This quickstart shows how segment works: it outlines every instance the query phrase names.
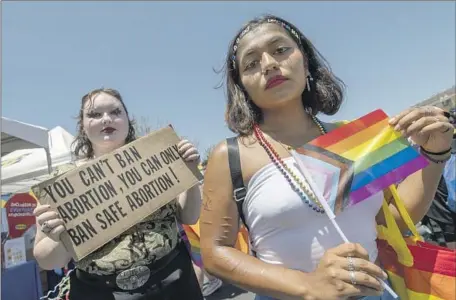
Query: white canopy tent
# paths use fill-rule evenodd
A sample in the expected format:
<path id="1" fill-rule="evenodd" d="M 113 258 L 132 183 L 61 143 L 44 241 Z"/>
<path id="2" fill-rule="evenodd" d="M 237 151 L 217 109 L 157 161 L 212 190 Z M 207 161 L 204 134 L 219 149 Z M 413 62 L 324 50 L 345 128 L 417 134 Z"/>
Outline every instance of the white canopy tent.
<path id="1" fill-rule="evenodd" d="M 48 135 L 48 130 L 42 127 L 6 118 L 2 116 L 1 149 L 2 158 L 6 155 L 16 150 L 23 149 L 27 149 L 41 147 L 44 149 L 46 156 L 48 173 L 50 173 L 52 164 L 49 150 Z M 3 179 L 2 184 L 3 186 Z"/>
<path id="2" fill-rule="evenodd" d="M 25 139 L 27 133 L 23 134 L 21 139 L 16 137 L 9 131 L 10 136 L 6 142 L 9 143 L 11 149 L 19 146 L 30 145 L 34 148 L 15 150 L 4 156 L 2 155 L 1 189 L 2 203 L 2 208 L 12 194 L 23 192 L 27 193 L 33 185 L 37 184 L 49 178 L 50 170 L 60 165 L 68 163 L 72 161 L 71 147 L 74 137 L 61 127 L 58 126 L 49 131 L 46 129 L 38 127 L 39 130 L 35 131 L 37 137 L 41 134 L 40 130 L 46 131 L 46 143 L 36 138 L 33 143 Z M 2 232 L 7 230 L 8 227 L 6 218 L 5 209 L 2 209 Z M 3 135 L 6 128 L 2 128 L 2 144 L 3 142 Z"/>
<path id="3" fill-rule="evenodd" d="M 48 148 L 48 129 L 34 125 L 21 122 L 3 117 L 2 116 L 1 131 L 1 151 L 2 157 L 7 154 L 19 149 L 25 149 L 41 147 L 44 148 Z"/>
<path id="4" fill-rule="evenodd" d="M 2 171 L 1 176 L 2 190 L 2 194 L 13 193 L 27 189 L 48 177 L 51 170 L 58 166 L 72 161 L 71 147 L 74 137 L 59 125 L 47 133 L 47 139 L 46 144 L 50 147 L 46 149 L 40 148 L 23 149 L 14 151 L 2 157 Z"/>

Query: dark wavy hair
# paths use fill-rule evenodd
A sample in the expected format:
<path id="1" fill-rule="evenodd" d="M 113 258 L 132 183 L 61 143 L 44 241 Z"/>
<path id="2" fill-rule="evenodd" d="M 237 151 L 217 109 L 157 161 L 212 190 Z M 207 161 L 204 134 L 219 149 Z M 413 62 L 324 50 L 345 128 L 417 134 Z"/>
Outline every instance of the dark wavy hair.
<path id="1" fill-rule="evenodd" d="M 289 22 L 279 17 L 268 14 L 254 19 L 245 24 L 237 33 L 230 43 L 224 66 L 220 72 L 223 72 L 226 80 L 227 104 L 225 115 L 226 122 L 230 130 L 242 136 L 251 134 L 255 123 L 261 122 L 262 118 L 262 113 L 260 108 L 250 99 L 241 82 L 238 68 L 236 68 L 237 63 L 233 63 L 233 59 L 235 54 L 233 49 L 239 36 L 242 40 L 242 34 L 248 26 L 249 33 L 254 28 L 267 23 L 269 19 L 273 19 L 287 25 L 299 35 L 299 41 L 289 30 L 285 30 L 289 35 L 298 45 L 307 63 L 308 71 L 313 79 L 310 83 L 310 92 L 306 88 L 302 95 L 302 100 L 304 107 L 315 115 L 321 112 L 327 115 L 333 115 L 338 111 L 343 101 L 345 85 L 340 79 L 333 74 L 329 65 L 322 55 L 318 51 L 314 46 L 302 33 L 298 28 Z"/>
<path id="2" fill-rule="evenodd" d="M 90 159 L 94 157 L 94 152 L 92 144 L 85 133 L 83 126 L 84 110 L 85 103 L 90 100 L 93 104 L 93 97 L 101 93 L 105 93 L 110 95 L 114 97 L 120 101 L 126 113 L 129 122 L 128 126 L 129 126 L 128 134 L 125 140 L 126 144 L 131 142 L 135 140 L 136 136 L 134 124 L 134 121 L 129 118 L 128 111 L 122 98 L 120 94 L 117 90 L 108 88 L 100 88 L 91 91 L 82 97 L 80 109 L 78 117 L 77 126 L 77 135 L 75 139 L 72 144 L 74 155 L 79 159 Z"/>

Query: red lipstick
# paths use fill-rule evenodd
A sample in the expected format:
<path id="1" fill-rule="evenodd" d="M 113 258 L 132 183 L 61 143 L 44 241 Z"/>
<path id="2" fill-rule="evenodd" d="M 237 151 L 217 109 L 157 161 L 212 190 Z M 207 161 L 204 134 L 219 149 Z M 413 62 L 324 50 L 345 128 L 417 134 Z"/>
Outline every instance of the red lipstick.
<path id="1" fill-rule="evenodd" d="M 115 131 L 117 129 L 115 129 L 111 127 L 105 127 L 107 128 L 103 128 L 102 131 L 103 133 L 107 133 L 109 134 Z"/>
<path id="2" fill-rule="evenodd" d="M 287 78 L 281 75 L 277 75 L 273 77 L 272 77 L 267 81 L 265 89 L 267 89 L 266 90 L 277 86 L 288 80 Z"/>

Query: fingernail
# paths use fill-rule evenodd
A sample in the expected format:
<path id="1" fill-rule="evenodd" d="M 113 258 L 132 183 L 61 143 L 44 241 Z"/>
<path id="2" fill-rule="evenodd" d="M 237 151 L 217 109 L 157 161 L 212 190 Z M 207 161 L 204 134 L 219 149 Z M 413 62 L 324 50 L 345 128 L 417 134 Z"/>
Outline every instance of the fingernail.
<path id="1" fill-rule="evenodd" d="M 401 127 L 400 126 L 399 124 L 395 126 L 394 129 L 395 131 L 399 131 Z"/>
<path id="2" fill-rule="evenodd" d="M 382 272 L 383 278 L 383 279 L 387 279 L 388 277 L 387 273 L 384 271 Z"/>
<path id="3" fill-rule="evenodd" d="M 389 124 L 393 124 L 396 120 L 396 118 L 394 117 L 389 120 Z"/>

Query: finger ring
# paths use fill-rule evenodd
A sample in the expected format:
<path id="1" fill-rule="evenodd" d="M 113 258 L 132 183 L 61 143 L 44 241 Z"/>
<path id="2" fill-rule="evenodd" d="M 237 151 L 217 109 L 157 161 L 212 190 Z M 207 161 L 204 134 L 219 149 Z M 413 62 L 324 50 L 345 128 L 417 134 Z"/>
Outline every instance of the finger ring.
<path id="1" fill-rule="evenodd" d="M 355 265 L 352 257 L 348 256 L 350 257 L 347 257 L 348 261 L 348 270 L 352 272 L 355 271 Z"/>
<path id="2" fill-rule="evenodd" d="M 352 285 L 356 285 L 357 284 L 355 276 L 355 272 L 354 271 L 350 271 L 350 278 Z"/>
<path id="3" fill-rule="evenodd" d="M 47 224 L 49 223 L 45 222 L 41 225 L 41 231 L 44 233 L 48 233 L 53 229 Z"/>

